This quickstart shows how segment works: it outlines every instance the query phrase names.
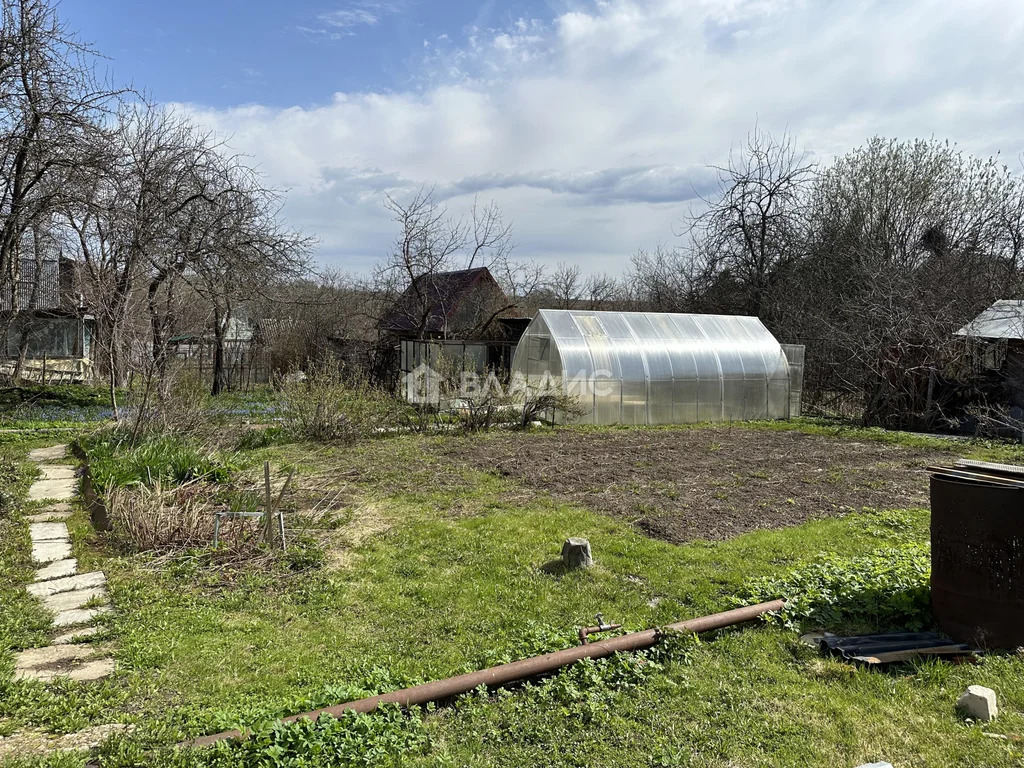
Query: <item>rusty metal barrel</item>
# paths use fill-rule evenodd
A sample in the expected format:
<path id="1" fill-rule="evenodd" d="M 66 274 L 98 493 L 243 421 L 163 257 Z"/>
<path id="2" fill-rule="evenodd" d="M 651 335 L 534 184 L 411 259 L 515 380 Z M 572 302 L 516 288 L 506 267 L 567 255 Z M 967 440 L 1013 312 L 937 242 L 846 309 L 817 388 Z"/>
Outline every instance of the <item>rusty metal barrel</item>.
<path id="1" fill-rule="evenodd" d="M 1024 645 L 1024 484 L 975 482 L 933 474 L 931 478 L 931 533 L 932 555 L 931 594 L 933 616 L 940 628 L 952 638 L 986 648 L 1015 648 Z"/>

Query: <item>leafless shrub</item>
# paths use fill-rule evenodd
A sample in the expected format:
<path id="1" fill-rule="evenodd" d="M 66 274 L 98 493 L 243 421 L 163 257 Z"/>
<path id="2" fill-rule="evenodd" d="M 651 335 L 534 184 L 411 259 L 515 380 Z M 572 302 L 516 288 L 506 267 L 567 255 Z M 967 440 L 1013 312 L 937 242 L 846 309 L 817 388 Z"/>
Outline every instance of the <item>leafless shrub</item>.
<path id="1" fill-rule="evenodd" d="M 180 370 L 166 373 L 166 390 L 163 396 L 155 399 L 147 396 L 145 392 L 131 392 L 128 401 L 130 417 L 131 441 L 134 445 L 146 434 L 162 434 L 173 433 L 192 436 L 199 433 L 209 424 L 210 415 L 207 403 L 208 387 L 193 370 Z"/>
<path id="2" fill-rule="evenodd" d="M 543 421 L 554 423 L 558 420 L 568 423 L 575 421 L 585 414 L 587 410 L 582 406 L 579 397 L 562 392 L 546 389 L 534 389 L 527 392 L 525 399 L 519 412 L 519 427 L 524 428 L 529 427 L 534 421 Z"/>
<path id="3" fill-rule="evenodd" d="M 989 438 L 1011 438 L 1024 443 L 1024 416 L 1019 410 L 1015 413 L 1008 408 L 1000 406 L 982 405 L 965 407 L 966 415 L 975 421 L 977 436 Z"/>
<path id="4" fill-rule="evenodd" d="M 160 552 L 208 546 L 212 540 L 214 506 L 201 494 L 192 492 L 189 485 L 166 492 L 158 483 L 153 487 L 113 488 L 107 493 L 106 501 L 111 527 L 111 535 L 121 548 L 129 552 Z"/>
<path id="5" fill-rule="evenodd" d="M 338 442 L 348 444 L 376 436 L 396 426 L 402 406 L 395 397 L 382 391 L 357 374 L 346 375 L 336 367 L 328 364 L 316 367 L 310 373 L 301 375 L 297 372 L 284 377 L 280 384 L 283 422 L 286 428 L 299 438 L 316 441 Z"/>
<path id="6" fill-rule="evenodd" d="M 516 424 L 518 416 L 514 395 L 506 390 L 498 380 L 498 376 L 493 371 L 480 377 L 475 376 L 467 381 L 467 377 L 462 378 L 465 383 L 460 392 L 460 397 L 454 400 L 456 421 L 460 429 L 465 432 L 476 432 L 485 431 L 498 426 Z"/>

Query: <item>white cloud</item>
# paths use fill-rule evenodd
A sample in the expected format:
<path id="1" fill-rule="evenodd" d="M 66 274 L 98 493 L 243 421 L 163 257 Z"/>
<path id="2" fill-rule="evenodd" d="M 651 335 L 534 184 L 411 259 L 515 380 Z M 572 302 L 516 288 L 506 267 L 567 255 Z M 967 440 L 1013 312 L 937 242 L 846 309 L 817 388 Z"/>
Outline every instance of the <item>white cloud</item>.
<path id="1" fill-rule="evenodd" d="M 353 3 L 339 7 L 317 14 L 312 25 L 300 25 L 295 28 L 313 40 L 338 40 L 356 34 L 355 29 L 364 26 L 376 26 L 384 16 L 397 13 L 400 9 L 398 5 L 374 0 L 358 0 Z"/>
<path id="2" fill-rule="evenodd" d="M 326 26 L 345 29 L 356 26 L 365 25 L 374 25 L 380 20 L 378 15 L 364 7 L 357 7 L 333 10 L 318 17 Z"/>
<path id="3" fill-rule="evenodd" d="M 253 106 L 219 110 L 190 106 L 201 120 L 232 136 L 232 146 L 253 156 L 273 182 L 291 189 L 286 211 L 292 222 L 323 239 L 321 258 L 355 270 L 365 269 L 384 252 L 394 233 L 379 203 L 385 190 L 401 194 L 432 183 L 456 211 L 475 194 L 497 200 L 515 223 L 520 256 L 580 262 L 587 268 L 617 271 L 635 248 L 670 239 L 695 190 L 706 192 L 713 181 L 703 164 L 721 161 L 754 125 L 776 132 L 789 129 L 800 145 L 820 159 L 846 151 L 874 134 L 907 138 L 936 135 L 983 155 L 1000 151 L 1012 164 L 1024 145 L 1024 107 L 1019 84 L 1024 81 L 1024 4 L 978 0 L 969 7 L 933 0 L 668 0 L 662 2 L 605 0 L 546 21 L 519 19 L 500 30 L 470 29 L 461 45 L 440 36 L 425 52 L 416 88 L 404 92 L 339 94 L 326 106 L 275 109 Z M 368 23 L 375 10 L 367 4 L 339 9 L 339 13 L 362 9 L 367 16 L 338 16 L 338 27 Z"/>

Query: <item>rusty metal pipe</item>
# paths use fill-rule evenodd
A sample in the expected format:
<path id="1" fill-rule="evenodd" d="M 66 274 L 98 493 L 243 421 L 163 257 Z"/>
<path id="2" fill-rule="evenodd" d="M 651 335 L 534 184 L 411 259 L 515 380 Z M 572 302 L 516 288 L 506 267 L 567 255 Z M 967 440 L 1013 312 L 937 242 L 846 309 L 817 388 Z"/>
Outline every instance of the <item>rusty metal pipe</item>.
<path id="1" fill-rule="evenodd" d="M 622 625 L 617 623 L 610 624 L 602 624 L 594 626 L 586 627 L 581 628 L 578 632 L 578 636 L 581 644 L 589 644 L 589 635 L 620 629 Z"/>
<path id="2" fill-rule="evenodd" d="M 410 707 L 450 698 L 473 690 L 481 686 L 494 687 L 552 672 L 586 658 L 603 658 L 618 652 L 630 652 L 649 648 L 657 642 L 665 630 L 687 633 L 696 633 L 714 630 L 753 620 L 766 613 L 783 609 L 784 601 L 780 599 L 744 607 L 670 624 L 662 628 L 654 628 L 626 634 L 437 681 L 283 718 L 280 722 L 289 723 L 305 718 L 314 720 L 323 715 L 338 716 L 347 711 L 367 713 L 382 704 L 393 703 L 403 707 Z M 247 733 L 235 730 L 198 738 L 181 746 L 201 747 L 226 739 L 247 737 Z"/>

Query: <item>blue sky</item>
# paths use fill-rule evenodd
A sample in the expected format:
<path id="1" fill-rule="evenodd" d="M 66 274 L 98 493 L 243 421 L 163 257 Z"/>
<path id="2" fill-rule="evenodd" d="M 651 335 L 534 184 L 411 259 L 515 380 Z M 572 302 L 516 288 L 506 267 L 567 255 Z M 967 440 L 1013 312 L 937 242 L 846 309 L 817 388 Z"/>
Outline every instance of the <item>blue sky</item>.
<path id="1" fill-rule="evenodd" d="M 64 20 L 109 57 L 110 71 L 226 138 L 232 150 L 247 154 L 273 185 L 288 191 L 284 214 L 291 225 L 319 238 L 318 258 L 324 265 L 364 273 L 388 250 L 396 231 L 381 203 L 386 193 L 402 199 L 427 184 L 455 217 L 467 212 L 475 197 L 497 203 L 514 226 L 519 258 L 580 264 L 588 271 L 622 272 L 636 249 L 677 243 L 681 218 L 716 181 L 707 164 L 721 164 L 754 126 L 773 132 L 788 131 L 811 159 L 826 161 L 878 135 L 903 139 L 934 136 L 981 155 L 997 154 L 1018 171 L 1024 137 L 1024 3 L 1007 0 L 973 0 L 969 5 L 941 0 L 566 0 L 516 3 L 394 0 L 297 0 L 289 2 L 226 0 L 62 0 Z"/>
<path id="2" fill-rule="evenodd" d="M 420 86 L 425 44 L 443 48 L 464 41 L 473 29 L 506 27 L 519 18 L 532 18 L 549 12 L 546 5 L 448 0 L 442 3 L 406 0 L 341 3 L 321 0 L 206 0 L 62 0 L 62 14 L 82 36 L 108 57 L 107 65 L 119 81 L 131 81 L 160 101 L 191 102 L 218 107 L 252 103 L 281 107 L 326 103 L 336 92 L 401 90 Z"/>

